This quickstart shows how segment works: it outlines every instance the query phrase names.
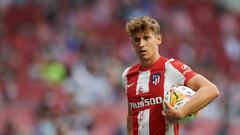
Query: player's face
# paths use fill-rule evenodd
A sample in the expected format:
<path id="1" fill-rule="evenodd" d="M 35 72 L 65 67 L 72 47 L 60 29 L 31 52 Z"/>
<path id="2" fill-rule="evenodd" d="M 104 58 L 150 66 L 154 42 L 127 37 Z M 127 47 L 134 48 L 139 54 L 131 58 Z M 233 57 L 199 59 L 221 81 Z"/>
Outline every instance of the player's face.
<path id="1" fill-rule="evenodd" d="M 142 32 L 138 32 L 134 35 L 131 37 L 132 43 L 138 56 L 140 59 L 141 60 L 150 60 L 155 57 L 154 56 L 158 55 L 158 46 L 161 42 L 161 35 L 156 35 L 153 31 L 147 30 L 149 31 Z"/>

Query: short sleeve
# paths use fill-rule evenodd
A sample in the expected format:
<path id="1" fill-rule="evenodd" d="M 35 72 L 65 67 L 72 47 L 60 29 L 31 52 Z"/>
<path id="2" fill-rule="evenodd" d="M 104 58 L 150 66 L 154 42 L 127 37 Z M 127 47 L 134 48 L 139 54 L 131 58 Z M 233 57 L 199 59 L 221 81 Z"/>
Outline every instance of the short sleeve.
<path id="1" fill-rule="evenodd" d="M 171 63 L 175 69 L 176 68 L 184 77 L 184 85 L 186 85 L 189 80 L 198 73 L 195 72 L 187 65 L 178 60 L 174 60 L 172 61 L 171 62 Z"/>
<path id="2" fill-rule="evenodd" d="M 122 84 L 125 90 L 125 94 L 127 90 L 127 74 L 130 68 L 131 67 L 127 68 L 123 71 L 122 76 Z"/>

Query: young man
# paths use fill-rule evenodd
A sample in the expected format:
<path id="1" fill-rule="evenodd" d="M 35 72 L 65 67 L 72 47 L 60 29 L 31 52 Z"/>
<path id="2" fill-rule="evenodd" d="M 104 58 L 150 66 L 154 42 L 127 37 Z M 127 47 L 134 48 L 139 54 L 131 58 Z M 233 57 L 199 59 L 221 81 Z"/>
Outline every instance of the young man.
<path id="1" fill-rule="evenodd" d="M 161 43 L 160 26 L 156 20 L 147 16 L 142 16 L 131 19 L 127 24 L 126 29 L 130 35 L 133 47 L 141 63 L 128 68 L 124 70 L 122 77 L 128 100 L 128 108 L 127 125 L 128 135 L 179 135 L 179 126 L 177 121 L 187 115 L 198 111 L 207 105 L 219 95 L 219 91 L 216 86 L 204 77 L 194 72 L 187 66 L 181 62 L 173 59 L 168 59 L 161 56 L 158 51 L 158 47 Z M 180 85 L 184 85 L 191 88 L 196 91 L 197 91 L 190 101 L 185 104 L 184 106 L 177 110 L 165 102 L 168 111 L 163 113 L 163 102 L 164 94 L 174 86 L 178 86 Z"/>

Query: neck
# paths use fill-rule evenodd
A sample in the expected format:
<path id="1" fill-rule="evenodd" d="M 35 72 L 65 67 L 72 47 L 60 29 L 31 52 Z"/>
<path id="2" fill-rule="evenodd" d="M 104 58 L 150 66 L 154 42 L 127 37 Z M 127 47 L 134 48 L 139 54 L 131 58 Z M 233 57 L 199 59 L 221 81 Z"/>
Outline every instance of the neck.
<path id="1" fill-rule="evenodd" d="M 158 52 L 156 55 L 155 55 L 150 59 L 145 60 L 141 60 L 141 66 L 144 68 L 152 65 L 153 64 L 159 59 L 160 55 Z"/>

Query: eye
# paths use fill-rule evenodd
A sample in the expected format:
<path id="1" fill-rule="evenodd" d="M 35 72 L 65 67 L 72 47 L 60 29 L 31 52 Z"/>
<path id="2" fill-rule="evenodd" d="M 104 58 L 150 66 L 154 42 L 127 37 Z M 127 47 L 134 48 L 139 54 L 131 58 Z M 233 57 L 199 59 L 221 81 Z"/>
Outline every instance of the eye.
<path id="1" fill-rule="evenodd" d="M 140 38 L 133 38 L 133 42 L 134 44 L 138 44 L 140 42 Z"/>
<path id="2" fill-rule="evenodd" d="M 146 40 L 150 39 L 150 36 L 144 36 L 143 39 Z"/>

